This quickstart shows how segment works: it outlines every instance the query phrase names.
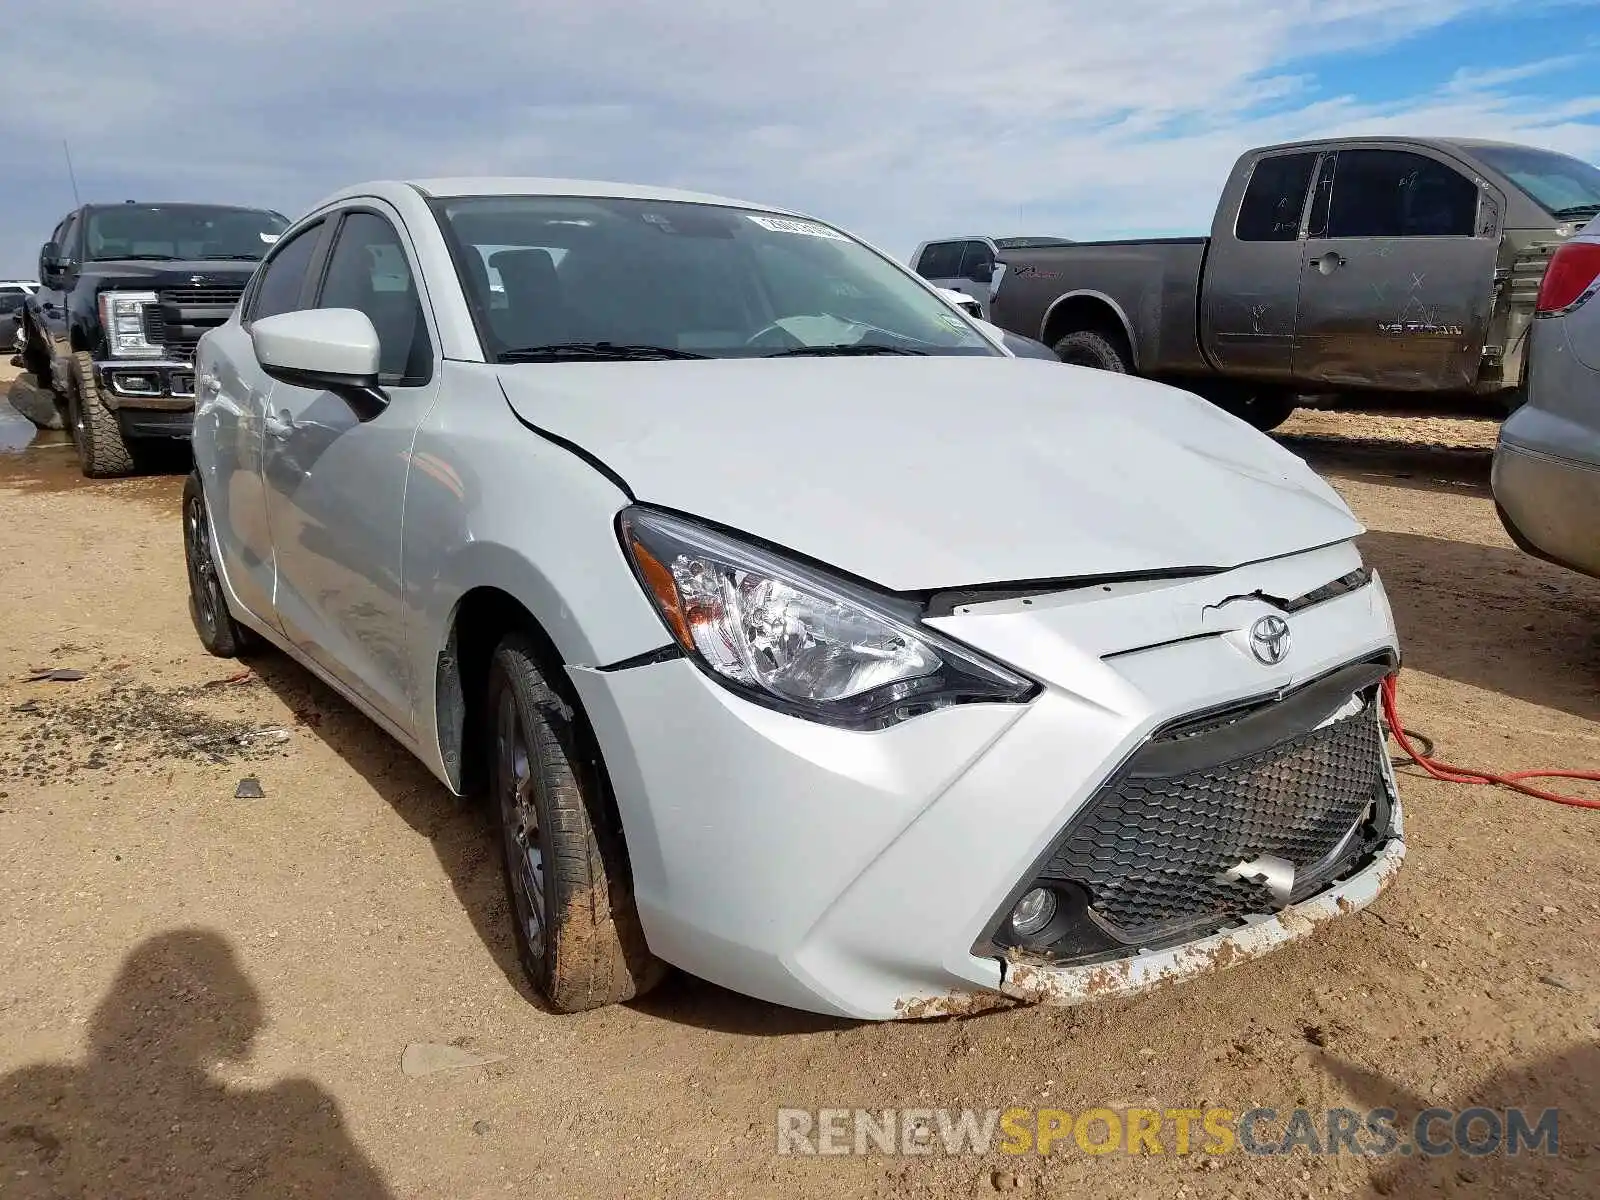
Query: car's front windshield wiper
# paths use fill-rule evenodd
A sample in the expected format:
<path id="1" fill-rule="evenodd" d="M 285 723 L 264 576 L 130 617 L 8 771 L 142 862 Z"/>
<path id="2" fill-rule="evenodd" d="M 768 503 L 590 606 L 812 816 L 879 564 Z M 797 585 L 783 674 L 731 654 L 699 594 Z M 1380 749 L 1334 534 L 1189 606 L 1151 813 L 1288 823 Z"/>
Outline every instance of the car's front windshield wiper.
<path id="1" fill-rule="evenodd" d="M 245 253 L 235 254 L 213 254 L 200 256 L 196 261 L 259 261 L 260 255 Z"/>
<path id="2" fill-rule="evenodd" d="M 92 261 L 181 261 L 177 256 L 168 254 L 130 254 L 117 255 L 112 257 L 97 258 Z"/>
<path id="3" fill-rule="evenodd" d="M 709 356 L 665 346 L 603 342 L 573 342 L 503 350 L 495 356 L 498 362 L 511 363 L 567 360 L 649 360 L 704 359 Z"/>
<path id="4" fill-rule="evenodd" d="M 763 357 L 822 356 L 908 355 L 926 355 L 928 351 L 876 343 L 851 343 L 847 344 L 808 346 L 774 352 Z"/>
<path id="5" fill-rule="evenodd" d="M 1561 220 L 1600 216 L 1600 204 L 1582 204 L 1569 206 L 1558 209 L 1552 210 L 1552 215 Z"/>

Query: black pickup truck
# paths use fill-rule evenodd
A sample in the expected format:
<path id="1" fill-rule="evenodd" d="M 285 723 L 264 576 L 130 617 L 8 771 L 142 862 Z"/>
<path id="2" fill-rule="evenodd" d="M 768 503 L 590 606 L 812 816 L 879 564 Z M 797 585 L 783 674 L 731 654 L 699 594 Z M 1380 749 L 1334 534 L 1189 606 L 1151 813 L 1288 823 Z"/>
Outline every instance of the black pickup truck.
<path id="1" fill-rule="evenodd" d="M 1236 161 L 1219 201 L 1210 237 L 1085 243 L 1001 252 L 1002 278 L 989 308 L 992 323 L 1046 343 L 1065 362 L 1163 379 L 1201 394 L 1265 430 L 1286 420 L 1300 395 L 1348 392 L 1493 396 L 1514 409 L 1523 393 L 1526 338 L 1541 277 L 1552 251 L 1600 211 L 1600 170 L 1582 160 L 1527 146 L 1471 140 L 1373 137 L 1309 141 L 1250 150 Z"/>
<path id="2" fill-rule="evenodd" d="M 289 223 L 283 215 L 269 210 L 198 204 L 128 204 L 86 204 L 63 218 L 40 253 L 38 290 L 26 300 L 22 321 L 22 357 L 41 385 L 52 389 L 65 415 L 85 476 L 100 477 L 127 473 L 134 468 L 133 448 L 142 438 L 188 438 L 192 430 L 194 395 L 193 349 L 205 330 L 226 322 L 258 262 Z"/>

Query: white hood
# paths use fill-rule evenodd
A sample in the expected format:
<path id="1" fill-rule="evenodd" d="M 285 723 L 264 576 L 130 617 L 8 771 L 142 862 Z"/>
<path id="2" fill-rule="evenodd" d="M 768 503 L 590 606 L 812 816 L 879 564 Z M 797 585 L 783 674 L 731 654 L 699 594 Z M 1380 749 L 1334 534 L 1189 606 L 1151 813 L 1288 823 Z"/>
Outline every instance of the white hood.
<path id="1" fill-rule="evenodd" d="M 1187 393 L 1138 379 L 1025 358 L 887 357 L 527 364 L 498 369 L 507 398 L 521 419 L 586 451 L 620 476 L 640 501 L 718 522 L 894 590 L 918 591 L 978 584 L 1230 567 L 1349 539 L 1363 530 L 1337 495 L 1301 461 L 1264 435 Z"/>

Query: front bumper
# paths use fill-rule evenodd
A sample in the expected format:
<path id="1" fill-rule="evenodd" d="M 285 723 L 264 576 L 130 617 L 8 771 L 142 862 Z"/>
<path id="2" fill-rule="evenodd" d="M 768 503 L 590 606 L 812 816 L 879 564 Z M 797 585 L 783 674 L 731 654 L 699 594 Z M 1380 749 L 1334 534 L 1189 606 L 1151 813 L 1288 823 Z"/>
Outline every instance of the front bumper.
<path id="1" fill-rule="evenodd" d="M 195 400 L 195 375 L 193 363 L 180 359 L 140 360 L 99 360 L 95 365 L 96 379 L 102 399 L 108 409 L 115 411 L 126 409 L 168 412 L 193 412 Z"/>
<path id="2" fill-rule="evenodd" d="M 1302 687 L 1349 664 L 1397 654 L 1392 616 L 1380 581 L 1292 613 L 1293 653 L 1277 667 L 1265 667 L 1249 653 L 1249 627 L 1278 609 L 1253 594 L 1299 597 L 1360 565 L 1354 547 L 1345 545 L 1201 579 L 1150 582 L 961 608 L 930 624 L 1034 675 L 1045 689 L 1027 706 L 975 705 L 935 712 L 873 734 L 842 731 L 791 718 L 736 698 L 682 659 L 619 670 L 568 668 L 600 741 L 627 835 L 635 894 L 648 943 L 658 957 L 736 991 L 799 1008 L 866 1019 L 941 1015 L 1024 999 L 1066 1003 L 1150 986 L 1256 955 L 1376 896 L 1403 855 L 1398 795 L 1386 841 L 1283 911 L 1235 915 L 1176 944 L 1077 966 L 1049 965 L 987 943 L 994 921 L 1089 802 L 1151 736 L 1180 717 Z M 1393 789 L 1379 740 L 1373 748 Z"/>
<path id="3" fill-rule="evenodd" d="M 1308 936 L 1325 921 L 1365 908 L 1392 882 L 1405 856 L 1405 844 L 1399 836 L 1390 839 L 1370 864 L 1346 880 L 1301 903 L 1270 916 L 1264 915 L 1248 920 L 1242 927 L 1160 951 L 1141 953 L 1110 962 L 1070 967 L 1032 961 L 1020 953 L 1008 957 L 1000 992 L 1021 1001 L 1064 1006 L 1142 992 L 1255 959 L 1290 942 Z"/>

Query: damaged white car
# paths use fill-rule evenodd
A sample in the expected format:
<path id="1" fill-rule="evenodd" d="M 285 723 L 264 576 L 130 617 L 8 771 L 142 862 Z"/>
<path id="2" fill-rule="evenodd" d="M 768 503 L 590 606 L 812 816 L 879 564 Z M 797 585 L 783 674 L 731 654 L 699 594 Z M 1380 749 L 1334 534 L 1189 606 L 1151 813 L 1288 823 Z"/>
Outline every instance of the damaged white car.
<path id="1" fill-rule="evenodd" d="M 1075 1003 L 1245 959 L 1373 899 L 1402 860 L 1401 816 L 1375 695 L 1399 654 L 1386 594 L 1353 543 L 1361 528 L 1331 487 L 1273 441 L 1190 394 L 1145 381 L 1018 357 L 894 260 L 818 220 L 711 196 L 567 180 L 476 179 L 365 184 L 327 199 L 278 240 L 228 324 L 204 336 L 184 530 L 196 627 L 208 648 L 227 656 L 263 637 L 333 684 L 458 792 L 492 796 L 523 964 L 552 1007 L 569 1012 L 637 996 L 670 965 L 782 1005 L 863 1018 L 929 1015 L 1014 999 Z"/>

